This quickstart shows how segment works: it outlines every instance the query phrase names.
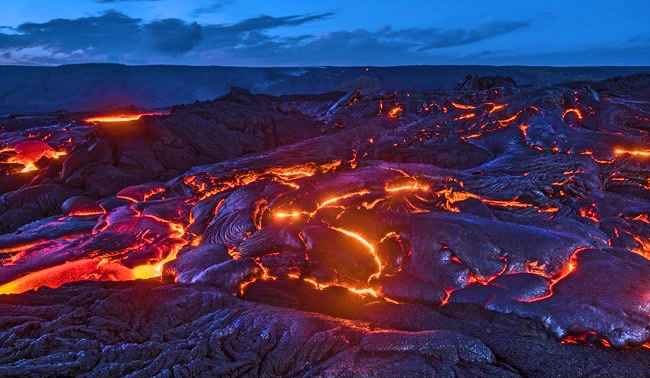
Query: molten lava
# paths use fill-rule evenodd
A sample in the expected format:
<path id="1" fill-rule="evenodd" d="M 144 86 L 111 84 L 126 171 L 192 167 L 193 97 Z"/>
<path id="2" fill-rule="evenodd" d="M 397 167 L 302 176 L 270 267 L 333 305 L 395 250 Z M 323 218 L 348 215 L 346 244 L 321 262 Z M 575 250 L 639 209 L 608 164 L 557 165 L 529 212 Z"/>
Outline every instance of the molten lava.
<path id="1" fill-rule="evenodd" d="M 643 159 L 650 157 L 650 150 L 644 149 L 632 149 L 618 148 L 614 148 L 614 153 L 616 156 L 627 155 L 634 157 L 641 158 L 645 158 Z"/>
<path id="2" fill-rule="evenodd" d="M 44 142 L 39 140 L 26 140 L 20 142 L 13 146 L 0 149 L 0 157 L 3 153 L 8 155 L 1 163 L 18 164 L 24 167 L 18 172 L 25 173 L 39 170 L 35 163 L 43 158 L 54 159 L 58 159 L 66 155 L 67 151 L 57 151 Z"/>
<path id="3" fill-rule="evenodd" d="M 88 148 L 69 148 L 70 153 L 84 152 L 67 160 L 63 173 L 51 169 L 21 180 L 74 188 L 61 194 L 62 198 L 83 197 L 85 202 L 60 212 L 61 203 L 41 212 L 49 217 L 16 232 L 11 239 L 0 239 L 1 294 L 20 293 L 43 286 L 54 287 L 78 280 L 130 280 L 160 277 L 184 284 L 203 282 L 245 297 L 264 287 L 299 280 L 317 289 L 339 292 L 344 288 L 369 300 L 438 305 L 465 301 L 492 306 L 497 311 L 529 312 L 537 317 L 563 315 L 559 307 L 541 305 L 548 299 L 567 302 L 572 311 L 582 311 L 565 299 L 579 290 L 585 277 L 600 272 L 612 258 L 634 258 L 630 273 L 645 261 L 630 251 L 650 260 L 649 215 L 645 206 L 631 206 L 635 196 L 648 195 L 650 180 L 641 163 L 622 159 L 597 160 L 593 154 L 650 158 L 650 148 L 614 148 L 597 138 L 554 137 L 553 131 L 567 129 L 563 120 L 584 119 L 581 110 L 547 104 L 533 116 L 533 105 L 484 94 L 464 97 L 476 105 L 427 98 L 427 107 L 441 110 L 427 114 L 408 112 L 408 120 L 401 118 L 406 109 L 415 109 L 413 102 L 392 100 L 374 120 L 381 128 L 336 130 L 337 135 L 320 135 L 292 145 L 265 144 L 264 151 L 216 164 L 197 167 L 178 177 L 162 168 L 156 179 L 169 181 L 119 187 L 103 198 L 83 191 L 86 176 L 97 173 L 89 168 L 74 177 L 75 166 L 93 158 Z M 67 154 L 57 150 L 64 139 L 34 134 L 19 144 L 11 134 L 0 153 L 1 161 L 17 172 L 36 171 L 41 158 L 57 159 Z M 138 163 L 157 158 L 156 152 L 142 159 L 115 137 L 98 167 L 114 169 L 101 185 Z M 84 120 L 89 123 L 128 123 L 157 113 L 103 115 Z M 622 209 L 604 193 L 612 186 L 633 187 L 634 192 L 617 191 L 616 200 L 626 204 Z M 110 129 L 75 125 L 91 132 L 96 141 Z M 586 342 L 580 335 L 566 337 L 563 342 Z M 546 130 L 538 118 L 550 114 L 544 121 L 557 122 Z M 178 156 L 187 156 L 179 133 Z M 571 133 L 598 132 L 589 128 L 572 128 Z M 595 115 L 595 106 L 581 106 L 586 114 Z M 197 156 L 196 162 L 208 162 L 214 156 Z M 27 203 L 29 191 L 14 195 Z M 634 145 L 634 140 L 621 138 L 620 145 Z M 34 200 L 48 203 L 48 192 Z M 386 127 L 381 117 L 387 117 L 393 127 Z M 360 105 L 355 100 L 346 111 Z M 449 108 L 429 104 L 449 104 Z"/>
<path id="4" fill-rule="evenodd" d="M 454 108 L 462 110 L 471 110 L 476 109 L 476 106 L 472 105 L 469 105 L 455 102 L 451 102 L 451 104 Z"/>
<path id="5" fill-rule="evenodd" d="M 137 113 L 129 114 L 125 113 L 108 115 L 98 116 L 88 118 L 84 119 L 85 122 L 90 123 L 123 123 L 135 121 L 140 120 L 144 116 L 149 116 L 164 115 L 168 113 L 162 112 L 147 112 L 145 113 Z"/>
<path id="6" fill-rule="evenodd" d="M 578 120 L 582 120 L 584 117 L 580 109 L 576 108 L 569 108 L 563 111 L 562 117 L 565 119 L 570 114 L 574 114 L 575 116 Z"/>
<path id="7" fill-rule="evenodd" d="M 5 284 L 0 286 L 0 294 L 12 294 L 21 293 L 42 287 L 56 288 L 70 282 L 86 280 L 103 281 L 121 281 L 130 280 L 136 278 L 129 269 L 117 263 L 113 263 L 103 259 L 84 259 L 64 263 L 50 268 L 31 273 Z"/>
<path id="8" fill-rule="evenodd" d="M 462 120 L 471 119 L 475 117 L 476 117 L 476 113 L 472 112 L 470 113 L 468 113 L 455 117 L 454 120 Z"/>
<path id="9" fill-rule="evenodd" d="M 400 105 L 396 105 L 387 112 L 387 116 L 392 119 L 395 119 L 400 117 L 404 110 L 402 106 Z"/>

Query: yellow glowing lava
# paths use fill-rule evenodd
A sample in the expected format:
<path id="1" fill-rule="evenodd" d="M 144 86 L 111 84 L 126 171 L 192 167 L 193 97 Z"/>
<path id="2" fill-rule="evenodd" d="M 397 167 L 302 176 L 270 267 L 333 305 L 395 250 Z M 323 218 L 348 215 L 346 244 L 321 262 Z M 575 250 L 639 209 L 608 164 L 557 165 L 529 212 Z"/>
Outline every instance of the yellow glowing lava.
<path id="1" fill-rule="evenodd" d="M 638 149 L 633 149 L 615 148 L 614 153 L 617 156 L 624 155 L 628 155 L 633 157 L 646 158 L 650 157 L 650 150 Z"/>
<path id="2" fill-rule="evenodd" d="M 17 172 L 24 173 L 32 172 L 39 170 L 35 163 L 42 158 L 55 159 L 55 160 L 67 155 L 67 151 L 59 151 L 55 150 L 46 143 L 40 140 L 24 140 L 13 146 L 0 149 L 0 154 L 7 153 L 13 154 L 8 157 L 4 160 L 0 160 L 1 163 L 19 164 L 24 167 Z"/>
<path id="3" fill-rule="evenodd" d="M 130 122 L 140 120 L 144 116 L 162 115 L 167 114 L 162 112 L 148 112 L 146 113 L 124 114 L 119 114 L 100 116 L 92 117 L 84 119 L 85 122 L 90 123 L 117 123 Z"/>
<path id="4" fill-rule="evenodd" d="M 385 191 L 389 193 L 404 192 L 427 191 L 431 188 L 427 185 L 416 181 L 412 183 L 404 183 L 392 185 L 388 184 L 385 187 Z"/>
<path id="5" fill-rule="evenodd" d="M 132 272 L 127 268 L 119 264 L 110 262 L 104 259 L 90 258 L 67 262 L 59 265 L 33 272 L 0 286 L 0 294 L 17 294 L 45 286 L 53 288 L 59 287 L 69 282 L 85 280 L 120 281 L 133 279 Z"/>
<path id="6" fill-rule="evenodd" d="M 331 206 L 343 200 L 359 196 L 369 195 L 370 191 L 364 189 L 358 191 L 347 193 L 341 195 L 330 197 L 318 203 L 315 209 L 310 212 L 302 210 L 281 210 L 273 212 L 273 216 L 278 219 L 289 218 L 299 218 L 305 216 L 310 218 L 315 216 L 321 209 Z"/>

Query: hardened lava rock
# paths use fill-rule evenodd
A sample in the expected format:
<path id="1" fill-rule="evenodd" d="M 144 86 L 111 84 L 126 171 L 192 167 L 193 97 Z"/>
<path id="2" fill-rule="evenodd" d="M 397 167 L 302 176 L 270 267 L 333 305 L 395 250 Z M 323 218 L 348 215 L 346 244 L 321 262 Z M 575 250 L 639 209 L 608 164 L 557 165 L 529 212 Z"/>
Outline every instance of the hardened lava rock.
<path id="1" fill-rule="evenodd" d="M 369 94 L 358 91 L 309 96 L 262 96 L 236 90 L 221 99 L 173 108 L 170 115 L 149 116 L 121 125 L 75 122 L 12 132 L 3 137 L 0 213 L 0 295 L 0 354 L 0 376 L 18 376 L 420 376 L 645 376 L 650 360 L 650 81 L 644 75 L 596 83 L 578 83 L 542 88 L 519 88 L 507 78 L 474 78 L 454 91 L 431 93 L 402 92 Z"/>

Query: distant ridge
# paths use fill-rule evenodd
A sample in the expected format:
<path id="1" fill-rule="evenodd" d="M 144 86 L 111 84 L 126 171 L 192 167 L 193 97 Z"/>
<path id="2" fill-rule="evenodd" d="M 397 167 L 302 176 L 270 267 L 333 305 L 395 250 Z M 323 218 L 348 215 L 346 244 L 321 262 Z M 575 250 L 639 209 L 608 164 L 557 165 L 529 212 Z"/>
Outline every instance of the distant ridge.
<path id="1" fill-rule="evenodd" d="M 215 98 L 228 92 L 231 87 L 236 86 L 258 93 L 279 94 L 316 93 L 357 88 L 376 90 L 408 89 L 426 91 L 452 88 L 469 74 L 484 76 L 500 75 L 512 77 L 519 85 L 532 86 L 548 85 L 569 81 L 601 80 L 613 77 L 644 73 L 650 74 L 650 67 L 540 67 L 518 66 L 408 66 L 386 67 L 268 67 L 179 66 L 165 65 L 131 66 L 115 64 L 82 64 L 50 67 L 30 66 L 0 66 L 0 114 L 17 113 L 41 113 L 59 110 L 74 111 L 94 111 L 133 105 L 144 108 L 157 108 Z"/>

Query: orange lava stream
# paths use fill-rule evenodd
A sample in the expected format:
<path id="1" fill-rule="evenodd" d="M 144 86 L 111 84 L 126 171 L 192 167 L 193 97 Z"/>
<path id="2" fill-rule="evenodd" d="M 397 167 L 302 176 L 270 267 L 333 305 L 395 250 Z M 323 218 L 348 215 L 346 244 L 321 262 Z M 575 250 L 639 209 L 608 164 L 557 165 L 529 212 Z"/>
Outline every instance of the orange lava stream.
<path id="1" fill-rule="evenodd" d="M 387 116 L 392 119 L 395 119 L 400 117 L 404 110 L 402 106 L 400 105 L 396 105 L 396 106 L 392 108 L 387 112 Z"/>
<path id="2" fill-rule="evenodd" d="M 373 244 L 364 237 L 359 233 L 342 228 L 338 227 L 329 227 L 333 230 L 341 233 L 357 241 L 363 245 L 367 249 L 369 253 L 374 259 L 377 266 L 377 271 L 369 277 L 369 281 L 370 280 L 381 275 L 383 265 L 377 253 L 376 249 Z"/>
<path id="3" fill-rule="evenodd" d="M 637 242 L 639 246 L 637 248 L 631 249 L 631 251 L 649 260 L 650 260 L 650 240 L 644 239 L 637 235 L 632 235 L 632 238 Z"/>
<path id="4" fill-rule="evenodd" d="M 130 270 L 120 264 L 110 262 L 105 259 L 93 258 L 67 262 L 63 264 L 30 273 L 24 276 L 0 286 L 0 294 L 18 294 L 44 286 L 52 288 L 59 287 L 69 282 L 86 280 L 105 281 L 122 281 L 134 279 L 134 276 Z"/>
<path id="5" fill-rule="evenodd" d="M 577 255 L 588 249 L 584 247 L 580 247 L 573 251 L 572 255 L 570 257 L 568 262 L 560 273 L 551 278 L 547 293 L 536 298 L 531 299 L 527 302 L 536 302 L 547 299 L 553 296 L 555 285 L 574 272 L 577 268 Z M 543 265 L 538 265 L 537 262 L 530 262 L 527 267 L 527 271 L 532 274 L 540 275 L 546 277 Z"/>
<path id="6" fill-rule="evenodd" d="M 512 116 L 501 120 L 498 120 L 499 125 L 502 127 L 508 126 L 509 125 L 516 121 L 519 116 L 521 113 L 521 111 Z"/>
<path id="7" fill-rule="evenodd" d="M 300 279 L 305 282 L 309 284 L 315 288 L 319 290 L 323 290 L 327 288 L 336 286 L 343 287 L 353 293 L 363 296 L 371 296 L 377 298 L 382 297 L 380 292 L 372 288 L 357 288 L 336 283 L 323 283 L 307 277 L 301 277 L 294 275 L 290 275 L 289 278 Z M 387 300 L 387 298 L 383 298 Z"/>
<path id="8" fill-rule="evenodd" d="M 189 176 L 184 177 L 183 182 L 195 192 L 199 195 L 199 199 L 204 199 L 225 191 L 238 187 L 247 185 L 263 179 L 271 179 L 298 190 L 299 186 L 291 181 L 299 179 L 313 176 L 320 173 L 324 174 L 335 170 L 341 166 L 342 160 L 335 160 L 326 163 L 318 164 L 312 162 L 285 167 L 275 167 L 257 172 L 253 171 L 240 173 L 229 179 L 221 180 L 211 177 L 204 179 L 197 175 Z"/>
<path id="9" fill-rule="evenodd" d="M 455 191 L 449 188 L 448 188 L 437 191 L 436 194 L 441 195 L 446 201 L 444 206 L 446 210 L 457 213 L 461 211 L 454 205 L 458 202 L 461 202 L 470 199 L 474 199 L 495 207 L 516 208 L 528 208 L 533 207 L 533 205 L 515 200 L 498 200 L 485 198 L 475 193 Z"/>
<path id="10" fill-rule="evenodd" d="M 299 210 L 277 211 L 273 213 L 274 217 L 279 219 L 288 218 L 298 218 L 304 216 L 311 218 L 315 216 L 321 209 L 328 207 L 337 203 L 343 200 L 359 196 L 369 195 L 370 191 L 364 189 L 359 191 L 347 193 L 341 195 L 330 197 L 323 201 L 317 204 L 316 208 L 310 212 Z"/>
<path id="11" fill-rule="evenodd" d="M 416 180 L 415 182 L 411 183 L 398 184 L 394 185 L 388 184 L 385 187 L 385 191 L 388 193 L 406 192 L 421 191 L 430 191 L 430 186 L 421 183 Z"/>
<path id="12" fill-rule="evenodd" d="M 562 117 L 565 118 L 569 114 L 573 114 L 578 118 L 576 119 L 581 120 L 583 119 L 583 115 L 579 108 L 568 108 L 563 112 Z"/>
<path id="13" fill-rule="evenodd" d="M 650 157 L 650 150 L 640 149 L 634 149 L 615 148 L 614 153 L 616 156 L 627 155 L 634 157 L 642 158 L 646 158 Z"/>
<path id="14" fill-rule="evenodd" d="M 596 205 L 592 205 L 592 206 L 581 208 L 578 213 L 581 217 L 588 219 L 596 223 L 600 223 L 599 215 L 595 206 Z"/>
<path id="15" fill-rule="evenodd" d="M 578 344 L 582 345 L 587 344 L 591 339 L 597 342 L 599 346 L 606 348 L 610 348 L 612 347 L 608 340 L 597 335 L 597 332 L 590 331 L 582 334 L 574 335 L 568 335 L 562 338 L 561 343 L 566 344 L 573 345 Z"/>
<path id="16" fill-rule="evenodd" d="M 184 226 L 180 224 L 175 223 L 156 217 L 147 214 L 146 216 L 168 225 L 170 231 L 169 238 L 177 241 L 173 246 L 170 252 L 164 258 L 157 262 L 148 264 L 139 265 L 131 269 L 134 279 L 147 279 L 161 276 L 164 265 L 176 259 L 178 253 L 188 242 L 185 238 L 186 235 Z"/>
<path id="17" fill-rule="evenodd" d="M 468 113 L 455 117 L 454 120 L 462 120 L 471 119 L 475 117 L 476 117 L 476 113 L 472 112 L 470 113 Z"/>
<path id="18" fill-rule="evenodd" d="M 91 123 L 122 123 L 135 121 L 139 120 L 144 116 L 164 115 L 168 113 L 160 112 L 146 112 L 146 113 L 124 114 L 126 113 L 91 117 L 84 119 L 84 122 Z"/>
<path id="19" fill-rule="evenodd" d="M 505 109 L 508 105 L 506 104 L 501 104 L 489 103 L 491 106 L 491 108 L 488 113 L 493 114 L 491 113 L 499 112 Z"/>
<path id="20" fill-rule="evenodd" d="M 18 143 L 12 147 L 7 147 L 0 149 L 0 154 L 5 153 L 11 153 L 13 154 L 0 163 L 17 164 L 21 165 L 24 167 L 18 172 L 23 173 L 33 172 L 39 170 L 35 163 L 42 158 L 58 159 L 68 154 L 66 151 L 56 151 L 45 142 L 38 140 L 26 140 Z"/>
<path id="21" fill-rule="evenodd" d="M 528 131 L 529 125 L 525 124 L 520 124 L 518 127 L 520 130 L 524 139 L 526 139 L 528 135 Z"/>
<path id="22" fill-rule="evenodd" d="M 477 108 L 477 107 L 473 105 L 469 105 L 455 102 L 451 102 L 451 104 L 454 108 L 462 110 L 472 110 Z"/>

